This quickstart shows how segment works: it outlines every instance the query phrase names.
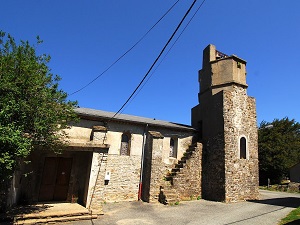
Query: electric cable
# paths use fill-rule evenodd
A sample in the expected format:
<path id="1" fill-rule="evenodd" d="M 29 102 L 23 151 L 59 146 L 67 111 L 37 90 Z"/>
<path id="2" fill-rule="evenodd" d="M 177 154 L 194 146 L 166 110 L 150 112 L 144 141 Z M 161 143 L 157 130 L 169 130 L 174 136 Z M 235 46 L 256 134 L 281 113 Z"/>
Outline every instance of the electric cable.
<path id="1" fill-rule="evenodd" d="M 167 47 L 175 35 L 185 19 L 195 4 L 197 0 L 194 0 L 193 2 L 183 17 L 173 33 L 161 51 L 158 56 L 153 63 L 147 72 L 144 76 L 143 78 L 135 89 L 122 106 L 114 115 L 112 118 L 115 118 L 117 114 L 119 114 L 121 110 L 125 107 L 130 100 L 137 91 L 149 74 Z"/>
<path id="2" fill-rule="evenodd" d="M 168 54 L 169 54 L 172 49 L 183 33 L 189 25 L 196 15 L 206 0 L 203 0 L 202 2 L 195 12 L 191 18 L 185 26 L 174 42 L 169 49 L 157 66 L 156 66 L 154 70 L 145 81 L 141 87 L 133 97 L 127 105 L 120 113 L 122 113 L 125 109 L 135 98 L 140 92 L 152 76 L 156 71 L 158 68 L 166 58 Z"/>
<path id="3" fill-rule="evenodd" d="M 99 75 L 92 80 L 84 86 L 79 89 L 75 91 L 68 95 L 70 96 L 75 94 L 79 92 L 84 89 L 90 85 L 103 75 L 105 73 L 112 67 L 128 53 L 142 41 L 155 26 L 167 15 L 180 0 L 177 0 L 160 18 L 143 36 L 131 47 L 125 52 L 116 60 L 108 67 Z"/>

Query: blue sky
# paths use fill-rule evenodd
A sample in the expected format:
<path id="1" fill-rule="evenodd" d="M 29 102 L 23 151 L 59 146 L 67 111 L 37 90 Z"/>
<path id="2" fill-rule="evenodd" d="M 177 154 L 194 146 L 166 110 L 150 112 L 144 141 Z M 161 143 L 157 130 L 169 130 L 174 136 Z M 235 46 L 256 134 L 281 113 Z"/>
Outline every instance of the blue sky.
<path id="1" fill-rule="evenodd" d="M 190 124 L 190 109 L 198 103 L 197 97 L 199 90 L 197 74 L 202 65 L 202 50 L 209 44 L 215 44 L 217 49 L 229 55 L 234 54 L 247 61 L 247 72 L 248 94 L 256 98 L 257 106 L 258 123 L 288 116 L 300 122 L 300 107 L 299 94 L 300 74 L 299 70 L 300 60 L 300 1 L 296 0 L 285 1 L 281 0 L 268 1 L 264 0 L 206 0 L 202 7 L 170 52 L 140 92 L 125 109 L 123 113 L 187 124 Z M 1 1 L 0 29 L 11 34 L 17 40 L 28 40 L 33 44 L 37 35 L 45 42 L 36 50 L 40 53 L 48 53 L 52 58 L 49 65 L 53 73 L 62 76 L 60 87 L 69 94 L 81 88 L 100 74 L 121 55 L 127 50 L 174 4 L 176 0 L 131 0 L 123 1 L 85 0 L 43 1 L 31 0 L 23 1 L 22 0 Z M 142 42 L 100 78 L 82 91 L 70 96 L 71 100 L 78 100 L 79 106 L 117 112 L 143 77 L 153 62 L 192 2 L 192 0 L 181 0 L 175 7 Z M 202 0 L 198 0 L 191 14 L 201 4 Z"/>

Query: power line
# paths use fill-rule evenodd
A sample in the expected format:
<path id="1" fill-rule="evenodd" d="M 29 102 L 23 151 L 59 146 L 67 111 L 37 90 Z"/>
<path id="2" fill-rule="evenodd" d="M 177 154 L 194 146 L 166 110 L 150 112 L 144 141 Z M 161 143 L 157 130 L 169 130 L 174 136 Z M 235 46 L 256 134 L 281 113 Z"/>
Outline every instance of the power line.
<path id="1" fill-rule="evenodd" d="M 160 53 L 151 66 L 141 81 L 129 97 L 122 106 L 114 115 L 112 118 L 113 118 L 123 109 L 133 96 L 142 84 L 149 74 L 152 69 L 159 59 L 175 35 L 185 19 L 195 4 L 197 0 L 194 0 L 193 2 L 178 25 L 173 33 L 163 48 Z"/>
<path id="2" fill-rule="evenodd" d="M 129 103 L 128 102 L 127 107 L 133 100 L 140 92 L 152 76 L 165 59 L 174 46 L 181 36 L 191 22 L 194 18 L 206 0 L 203 0 L 202 2 L 195 12 L 191 18 L 185 26 L 172 45 L 162 59 L 154 70 L 150 75 L 146 81 L 145 81 L 141 87 L 133 97 Z M 122 113 L 125 109 L 126 107 L 124 107 L 122 111 L 119 113 Z"/>
<path id="3" fill-rule="evenodd" d="M 110 69 L 112 67 L 128 53 L 141 42 L 154 27 L 167 15 L 180 0 L 177 0 L 160 18 L 143 36 L 131 47 L 125 52 L 116 60 L 108 67 L 99 75 L 92 80 L 84 86 L 81 88 L 75 91 L 68 96 L 70 96 L 79 92 L 87 87 L 94 82 Z"/>

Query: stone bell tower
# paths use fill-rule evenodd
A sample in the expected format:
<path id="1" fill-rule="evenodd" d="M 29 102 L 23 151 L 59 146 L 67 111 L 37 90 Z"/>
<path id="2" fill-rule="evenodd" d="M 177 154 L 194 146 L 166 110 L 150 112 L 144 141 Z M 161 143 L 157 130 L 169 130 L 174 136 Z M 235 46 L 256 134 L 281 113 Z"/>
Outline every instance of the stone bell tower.
<path id="1" fill-rule="evenodd" d="M 253 199 L 258 199 L 258 156 L 257 135 L 256 110 L 255 99 L 247 95 L 246 72 L 246 61 L 234 55 L 229 56 L 216 50 L 215 45 L 208 45 L 203 52 L 203 67 L 199 72 L 200 91 L 198 95 L 199 104 L 192 109 L 192 126 L 199 130 L 199 140 L 204 144 L 202 167 L 202 198 L 212 200 L 230 202 Z"/>

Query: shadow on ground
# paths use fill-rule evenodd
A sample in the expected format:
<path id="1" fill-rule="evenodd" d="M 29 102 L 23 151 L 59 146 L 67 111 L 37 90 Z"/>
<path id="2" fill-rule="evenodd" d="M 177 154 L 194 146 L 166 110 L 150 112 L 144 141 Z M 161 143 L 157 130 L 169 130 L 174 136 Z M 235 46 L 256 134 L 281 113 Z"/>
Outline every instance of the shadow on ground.
<path id="1" fill-rule="evenodd" d="M 286 225 L 299 225 L 300 223 L 300 219 L 296 220 L 285 224 Z"/>
<path id="2" fill-rule="evenodd" d="M 24 214 L 28 214 L 42 212 L 52 207 L 52 206 L 40 204 L 38 205 L 20 205 L 12 208 L 8 211 L 5 213 L 1 213 L 0 216 L 0 223 L 3 224 L 13 224 L 14 218 L 18 217 Z"/>
<path id="3" fill-rule="evenodd" d="M 251 202 L 263 204 L 274 205 L 278 206 L 287 207 L 296 208 L 300 206 L 300 198 L 294 197 L 287 197 L 283 198 L 276 198 L 260 200 L 249 200 L 249 202 Z"/>

